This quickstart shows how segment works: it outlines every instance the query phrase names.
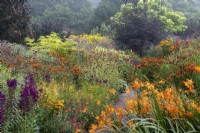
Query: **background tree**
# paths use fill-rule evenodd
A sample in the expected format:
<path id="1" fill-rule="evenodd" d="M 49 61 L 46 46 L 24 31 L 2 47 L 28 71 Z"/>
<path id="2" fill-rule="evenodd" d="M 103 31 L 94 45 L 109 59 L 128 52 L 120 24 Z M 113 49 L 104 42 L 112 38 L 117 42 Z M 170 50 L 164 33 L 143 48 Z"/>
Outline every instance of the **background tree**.
<path id="1" fill-rule="evenodd" d="M 123 1 L 121 0 L 101 0 L 97 7 L 94 10 L 93 16 L 92 16 L 90 24 L 92 27 L 93 29 L 93 27 L 100 28 L 102 23 L 104 23 L 108 24 L 110 21 L 110 17 L 112 17 L 120 8 L 120 7 L 123 3 Z"/>
<path id="2" fill-rule="evenodd" d="M 29 31 L 28 25 L 30 17 L 29 14 L 29 9 L 26 3 L 26 0 L 1 0 L 0 2 L 1 8 L 0 27 L 0 40 L 7 40 L 11 42 L 13 42 L 22 43 L 25 37 L 28 35 Z"/>
<path id="3" fill-rule="evenodd" d="M 88 24 L 90 16 L 92 10 L 90 0 L 75 0 L 71 1 L 67 0 L 43 0 L 45 1 L 37 0 L 29 0 L 29 2 L 32 8 L 32 11 L 31 26 L 34 36 L 38 37 L 41 35 L 45 35 L 49 34 L 53 32 L 61 33 L 62 31 L 76 33 L 89 32 L 88 28 L 89 24 Z"/>
<path id="4" fill-rule="evenodd" d="M 200 0 L 173 0 L 172 2 L 171 0 L 171 5 L 173 10 L 179 11 L 184 13 L 187 18 L 186 25 L 188 27 L 186 31 L 178 33 L 178 35 L 184 37 L 184 38 L 189 37 L 195 37 L 195 38 L 200 36 Z"/>
<path id="5" fill-rule="evenodd" d="M 155 45 L 168 34 L 172 34 L 183 31 L 187 28 L 183 23 L 187 20 L 181 12 L 175 12 L 166 7 L 162 6 L 157 2 L 153 1 L 148 1 L 147 6 L 146 8 L 145 5 L 142 0 L 138 2 L 136 7 L 135 5 L 130 3 L 122 5 L 120 11 L 116 13 L 114 17 L 112 17 L 112 27 L 114 28 L 115 32 L 115 40 L 116 40 L 121 44 L 126 44 L 123 46 L 129 49 L 132 49 L 141 55 L 144 48 L 147 48 L 151 46 L 151 45 Z"/>
<path id="6" fill-rule="evenodd" d="M 137 53 L 141 55 L 143 55 L 143 50 L 148 48 L 156 44 L 161 40 L 166 37 L 166 33 L 161 22 L 156 18 L 147 19 L 144 13 L 143 12 L 137 13 L 137 14 L 133 12 L 133 4 L 128 4 L 126 5 L 122 5 L 121 8 L 120 12 L 117 13 L 112 19 L 112 27 L 114 28 L 115 32 L 115 39 L 118 43 L 119 48 L 122 49 L 132 49 Z"/>

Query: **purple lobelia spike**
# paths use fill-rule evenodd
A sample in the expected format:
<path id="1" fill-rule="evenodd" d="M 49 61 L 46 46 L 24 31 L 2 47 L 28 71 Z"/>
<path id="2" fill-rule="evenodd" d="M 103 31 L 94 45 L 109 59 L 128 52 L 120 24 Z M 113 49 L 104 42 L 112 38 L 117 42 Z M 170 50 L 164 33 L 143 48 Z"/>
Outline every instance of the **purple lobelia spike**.
<path id="1" fill-rule="evenodd" d="M 3 95 L 3 93 L 0 89 L 0 128 L 3 123 L 4 119 L 4 110 L 6 101 L 6 97 L 4 93 Z"/>
<path id="2" fill-rule="evenodd" d="M 37 103 L 39 99 L 39 90 L 37 90 L 37 87 L 32 74 L 29 74 L 29 75 L 25 77 L 25 83 L 24 87 L 20 93 L 21 93 L 20 98 L 20 106 L 19 104 L 20 109 L 24 111 L 25 112 L 27 112 L 31 110 L 31 107 L 33 107 L 32 105 Z"/>
<path id="3" fill-rule="evenodd" d="M 11 80 L 7 80 L 7 86 L 10 87 L 8 88 L 13 90 L 16 89 L 17 85 L 17 80 L 15 79 L 9 79 Z"/>

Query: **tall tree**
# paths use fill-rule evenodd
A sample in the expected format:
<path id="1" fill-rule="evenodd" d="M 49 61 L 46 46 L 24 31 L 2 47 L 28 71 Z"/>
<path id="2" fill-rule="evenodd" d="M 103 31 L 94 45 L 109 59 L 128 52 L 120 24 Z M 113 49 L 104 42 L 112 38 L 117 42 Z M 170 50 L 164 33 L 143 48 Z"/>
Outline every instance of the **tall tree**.
<path id="1" fill-rule="evenodd" d="M 166 34 L 171 34 L 183 31 L 187 28 L 183 23 L 187 20 L 181 12 L 174 12 L 174 11 L 162 6 L 158 3 L 153 1 L 148 3 L 148 9 L 146 6 L 143 2 L 142 0 L 137 3 L 137 6 L 135 6 L 131 3 L 122 5 L 120 11 L 116 13 L 114 17 L 112 17 L 112 26 L 115 31 L 115 39 L 121 43 L 121 44 L 125 44 L 124 46 L 129 49 L 132 49 L 140 54 L 141 54 L 143 48 L 148 47 L 151 45 L 155 45 L 156 44 L 162 39 L 163 39 Z"/>
<path id="2" fill-rule="evenodd" d="M 92 28 L 96 27 L 100 27 L 102 23 L 108 23 L 110 21 L 110 17 L 112 17 L 120 8 L 121 4 L 123 4 L 123 1 L 121 0 L 101 0 L 101 1 L 98 5 L 94 11 L 93 16 L 91 19 L 91 24 Z"/>
<path id="3" fill-rule="evenodd" d="M 26 4 L 26 0 L 1 0 L 0 2 L 1 8 L 0 27 L 0 40 L 7 40 L 11 42 L 21 43 L 27 35 L 29 31 L 28 25 L 29 21 L 29 9 L 27 5 Z"/>
<path id="4" fill-rule="evenodd" d="M 87 32 L 88 22 L 91 12 L 91 4 L 89 0 L 29 0 L 29 2 L 32 7 L 32 11 L 31 16 L 32 14 L 31 23 L 31 27 L 35 37 L 37 37 L 41 35 L 46 35 L 52 33 L 50 32 L 55 32 L 59 33 L 63 31 L 77 33 Z"/>

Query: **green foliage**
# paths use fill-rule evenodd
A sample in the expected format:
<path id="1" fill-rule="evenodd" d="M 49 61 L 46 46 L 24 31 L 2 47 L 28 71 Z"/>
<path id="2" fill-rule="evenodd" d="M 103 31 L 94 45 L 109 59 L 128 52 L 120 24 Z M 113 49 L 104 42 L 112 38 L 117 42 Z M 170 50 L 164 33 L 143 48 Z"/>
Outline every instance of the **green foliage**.
<path id="1" fill-rule="evenodd" d="M 114 56 L 118 56 L 117 54 L 112 56 L 110 55 L 109 51 L 107 52 L 102 50 L 106 50 L 107 49 L 97 48 L 96 49 L 88 53 L 88 59 L 91 58 L 93 59 L 91 60 L 86 60 L 85 64 L 82 69 L 86 79 L 90 80 L 90 79 L 103 81 L 106 80 L 109 82 L 110 87 L 112 87 L 116 88 L 119 80 L 120 78 L 120 74 L 118 70 L 119 65 L 117 60 L 119 60 Z"/>
<path id="2" fill-rule="evenodd" d="M 19 43 L 23 43 L 24 39 L 29 33 L 29 28 L 28 26 L 30 17 L 29 14 L 29 7 L 25 4 L 27 4 L 27 0 L 14 0 L 16 1 L 8 0 L 2 0 L 0 4 L 1 6 L 0 10 L 1 14 L 0 23 L 1 23 L 0 30 L 0 40 L 7 40 L 11 42 Z"/>
<path id="3" fill-rule="evenodd" d="M 54 51 L 52 50 L 65 51 L 74 50 L 76 49 L 76 45 L 77 43 L 71 40 L 67 39 L 62 40 L 58 35 L 59 34 L 54 33 L 50 33 L 52 34 L 46 36 L 42 36 L 35 42 L 34 43 L 34 39 L 26 38 L 25 40 L 28 45 L 31 46 L 31 50 L 35 50 L 38 51 L 36 50 L 45 51 Z"/>
<path id="4" fill-rule="evenodd" d="M 184 24 L 186 20 L 185 16 L 180 12 L 175 12 L 166 7 L 162 6 L 160 6 L 160 4 L 156 2 L 149 1 L 147 5 L 148 7 L 146 12 L 147 16 L 148 19 L 152 19 L 155 18 L 159 19 L 162 24 L 164 25 L 164 29 L 169 33 L 175 33 L 183 31 L 187 28 L 186 27 Z M 114 23 L 114 24 L 122 26 L 126 24 L 130 21 L 133 16 L 140 16 L 144 13 L 145 8 L 143 3 L 141 1 L 138 5 L 138 7 L 134 7 L 134 5 L 130 3 L 122 5 L 120 11 L 116 13 L 116 14 L 112 19 Z M 137 12 L 139 11 L 143 11 L 141 12 Z M 136 10 L 138 11 L 134 11 L 135 10 Z"/>
<path id="5" fill-rule="evenodd" d="M 47 133 L 51 132 L 56 133 L 75 132 L 80 129 L 83 132 L 89 132 L 92 123 L 98 123 L 99 129 L 104 129 L 109 132 L 145 132 L 149 133 L 154 132 L 178 132 L 182 133 L 187 132 L 198 132 L 200 120 L 199 115 L 200 108 L 199 104 L 200 68 L 200 55 L 199 51 L 200 45 L 200 40 L 183 40 L 172 38 L 163 41 L 152 51 L 156 53 L 152 58 L 152 52 L 144 58 L 139 59 L 137 55 L 131 51 L 122 51 L 112 48 L 113 40 L 98 34 L 92 35 L 72 35 L 67 38 L 61 38 L 56 33 L 46 36 L 42 36 L 37 40 L 26 38 L 31 50 L 27 50 L 25 46 L 1 42 L 1 49 L 2 57 L 0 78 L 3 90 L 8 98 L 10 95 L 6 83 L 7 79 L 17 78 L 18 83 L 13 100 L 13 105 L 4 113 L 6 114 L 2 131 L 7 133 L 16 132 L 24 133 L 41 132 Z M 42 88 L 42 92 L 39 97 L 39 102 L 35 105 L 33 110 L 24 114 L 19 108 L 20 90 L 23 86 L 22 79 L 28 73 L 33 73 L 35 79 L 37 83 L 37 88 Z M 127 92 L 128 99 L 124 100 L 127 105 L 118 108 L 115 101 L 118 100 L 120 92 Z M 130 7 L 131 10 L 135 8 Z"/>
<path id="6" fill-rule="evenodd" d="M 104 36 L 113 37 L 114 32 L 111 27 L 110 25 L 106 25 L 105 23 L 102 23 L 99 29 L 99 27 L 94 28 L 91 32 L 92 35 L 98 34 L 98 33 Z"/>
<path id="7" fill-rule="evenodd" d="M 188 19 L 188 21 L 196 21 L 196 23 L 198 23 L 200 16 L 200 8 L 199 10 L 200 2 L 197 0 L 174 0 L 170 2 L 172 7 L 172 9 L 174 9 L 176 11 L 183 12 Z"/>
<path id="8" fill-rule="evenodd" d="M 98 5 L 94 10 L 93 16 L 92 17 L 90 21 L 91 21 L 92 28 L 95 27 L 96 27 L 100 28 L 102 23 L 106 23 L 106 25 L 109 21 L 111 16 L 113 16 L 120 8 L 120 6 L 123 2 L 120 0 L 101 0 L 101 1 Z"/>
<path id="9" fill-rule="evenodd" d="M 30 26 L 33 32 L 34 36 L 39 37 L 37 36 L 43 35 L 47 35 L 53 32 L 61 33 L 63 31 L 78 33 L 88 32 L 88 24 L 92 9 L 91 8 L 91 4 L 89 0 L 80 0 L 82 1 L 76 0 L 70 1 L 56 0 L 58 1 L 44 0 L 45 1 L 36 0 L 32 1 L 30 0 L 29 3 L 32 7 L 32 15 L 31 22 Z"/>

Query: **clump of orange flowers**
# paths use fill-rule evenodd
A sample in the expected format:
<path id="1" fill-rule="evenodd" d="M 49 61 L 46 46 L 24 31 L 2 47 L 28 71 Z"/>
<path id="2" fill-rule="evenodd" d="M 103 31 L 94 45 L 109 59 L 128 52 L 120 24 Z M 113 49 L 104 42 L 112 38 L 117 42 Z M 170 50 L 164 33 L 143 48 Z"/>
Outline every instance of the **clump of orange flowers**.
<path id="1" fill-rule="evenodd" d="M 80 76 L 80 68 L 79 68 L 75 66 L 74 67 L 73 66 L 71 70 L 76 76 Z"/>
<path id="2" fill-rule="evenodd" d="M 188 72 L 195 72 L 195 66 L 197 66 L 193 63 L 188 63 L 190 64 L 186 64 L 184 67 L 184 70 Z"/>
<path id="3" fill-rule="evenodd" d="M 200 66 L 196 66 L 195 69 L 196 71 L 200 73 Z"/>
<path id="4" fill-rule="evenodd" d="M 132 89 L 137 90 L 142 87 L 144 86 L 142 82 L 139 82 L 136 78 L 133 82 L 133 85 L 129 88 Z"/>
<path id="5" fill-rule="evenodd" d="M 97 122 L 97 125 L 93 124 L 92 124 L 90 128 L 89 133 L 95 133 L 95 131 L 105 128 L 106 126 L 110 126 L 108 127 L 112 128 L 112 120 L 111 118 L 115 111 L 114 107 L 112 106 L 107 106 L 105 111 L 102 111 L 99 117 L 98 115 L 96 118 Z"/>
<path id="6" fill-rule="evenodd" d="M 189 89 L 184 92 L 189 93 L 190 93 L 194 92 L 194 88 L 192 79 L 189 80 L 188 78 L 187 81 L 183 81 L 184 85 Z"/>
<path id="7" fill-rule="evenodd" d="M 116 90 L 115 89 L 111 89 L 110 88 L 109 93 L 115 95 L 116 94 Z"/>
<path id="8" fill-rule="evenodd" d="M 150 66 L 154 66 L 152 67 L 159 66 L 164 62 L 164 59 L 162 58 L 153 57 L 149 57 L 147 58 L 143 58 L 141 61 L 141 66 L 148 66 L 146 67 Z"/>
<path id="9" fill-rule="evenodd" d="M 144 83 L 138 80 L 134 80 L 134 86 L 132 86 L 128 89 L 127 93 L 133 88 L 134 90 L 134 88 L 140 92 L 138 94 L 137 92 L 135 97 L 128 97 L 125 101 L 126 106 L 124 107 L 115 107 L 109 106 L 106 110 L 101 112 L 101 115 L 96 117 L 97 123 L 99 124 L 95 125 L 91 125 L 91 128 L 90 133 L 94 133 L 94 132 L 102 129 L 106 129 L 106 127 L 114 128 L 110 125 L 115 123 L 113 122 L 117 120 L 119 122 L 116 126 L 123 125 L 124 118 L 139 117 L 154 118 L 155 114 L 154 115 L 155 111 L 154 107 L 157 102 L 157 104 L 163 116 L 164 117 L 175 118 L 179 119 L 180 118 L 191 118 L 195 117 L 194 113 L 196 112 L 200 113 L 200 106 L 196 102 L 192 100 L 188 100 L 180 95 L 179 91 L 177 91 L 175 87 L 171 86 L 166 87 L 165 89 L 161 91 L 156 88 L 156 84 L 153 84 L 149 82 L 144 82 Z M 188 80 L 184 82 L 184 83 L 187 88 L 188 86 L 190 93 L 194 87 L 193 84 L 192 80 Z M 126 121 L 125 121 L 130 128 L 132 128 L 134 124 L 133 122 L 127 119 Z M 164 79 L 157 83 L 159 84 L 163 84 L 165 83 Z"/>

